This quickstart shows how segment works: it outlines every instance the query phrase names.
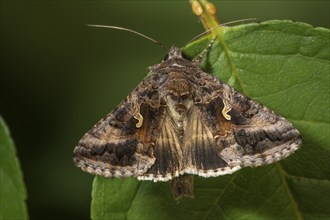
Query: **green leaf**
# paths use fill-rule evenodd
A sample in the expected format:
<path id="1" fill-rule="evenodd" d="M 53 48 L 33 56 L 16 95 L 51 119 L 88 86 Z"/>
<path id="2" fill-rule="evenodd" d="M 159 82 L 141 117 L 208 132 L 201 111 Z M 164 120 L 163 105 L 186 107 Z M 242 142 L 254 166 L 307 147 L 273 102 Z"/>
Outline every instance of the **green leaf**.
<path id="1" fill-rule="evenodd" d="M 330 48 L 329 41 L 330 33 L 328 29 L 320 28 L 315 28 L 307 24 L 288 21 L 270 21 L 257 24 L 250 24 L 224 28 L 215 42 L 203 63 L 203 69 L 207 72 L 214 74 L 243 93 L 285 117 L 295 125 L 301 133 L 303 141 L 302 147 L 293 155 L 283 161 L 274 164 L 256 168 L 245 168 L 231 175 L 227 175 L 214 178 L 205 178 L 195 177 L 195 199 L 184 198 L 179 204 L 173 200 L 169 183 L 140 182 L 133 178 L 127 179 L 111 179 L 96 177 L 93 185 L 91 213 L 93 219 L 250 219 L 330 219 L 330 183 L 329 179 L 330 169 L 329 161 L 330 151 L 330 108 L 329 103 L 330 97 L 329 66 Z M 209 37 L 204 37 L 185 47 L 184 52 L 189 56 L 194 57 L 204 49 L 210 41 Z"/>
<path id="2" fill-rule="evenodd" d="M 21 220 L 28 219 L 27 209 L 26 206 L 25 201 L 27 197 L 22 174 L 16 154 L 14 144 L 10 136 L 9 131 L 4 121 L 0 115 L 0 220 Z"/>

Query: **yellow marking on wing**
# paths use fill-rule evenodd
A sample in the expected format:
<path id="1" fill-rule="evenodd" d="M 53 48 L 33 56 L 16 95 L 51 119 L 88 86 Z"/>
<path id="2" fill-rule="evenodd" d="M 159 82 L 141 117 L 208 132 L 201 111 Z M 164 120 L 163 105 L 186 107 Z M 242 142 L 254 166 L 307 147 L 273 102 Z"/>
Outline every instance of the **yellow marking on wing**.
<path id="1" fill-rule="evenodd" d="M 222 111 L 222 115 L 223 115 L 225 119 L 230 120 L 231 120 L 231 116 L 227 113 L 231 110 L 231 106 L 230 108 L 228 104 L 225 100 L 226 99 L 223 99 L 224 107 Z"/>
<path id="2" fill-rule="evenodd" d="M 137 115 L 133 115 L 134 118 L 138 120 L 137 125 L 136 123 L 136 128 L 140 128 L 142 126 L 143 122 L 143 117 L 138 111 Z"/>

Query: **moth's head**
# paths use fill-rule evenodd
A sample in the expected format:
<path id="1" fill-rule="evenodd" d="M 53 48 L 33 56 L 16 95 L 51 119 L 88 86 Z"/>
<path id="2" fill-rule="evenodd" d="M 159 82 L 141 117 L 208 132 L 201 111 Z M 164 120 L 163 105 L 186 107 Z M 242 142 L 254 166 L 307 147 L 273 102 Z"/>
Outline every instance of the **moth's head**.
<path id="1" fill-rule="evenodd" d="M 196 67 L 199 65 L 193 62 L 183 54 L 180 48 L 173 46 L 171 48 L 164 58 L 161 63 L 153 65 L 154 66 L 149 67 L 149 71 L 155 72 L 160 71 L 162 68 L 162 72 L 166 74 L 166 71 L 170 72 L 174 69 L 171 68 L 177 68 L 179 72 L 181 67 L 182 71 L 186 68 L 192 67 Z M 165 68 L 165 73 L 164 71 Z"/>
<path id="2" fill-rule="evenodd" d="M 165 62 L 169 60 L 178 59 L 184 59 L 190 61 L 184 54 L 183 55 L 181 49 L 175 46 L 172 46 L 168 53 L 165 56 L 163 60 L 163 62 Z"/>

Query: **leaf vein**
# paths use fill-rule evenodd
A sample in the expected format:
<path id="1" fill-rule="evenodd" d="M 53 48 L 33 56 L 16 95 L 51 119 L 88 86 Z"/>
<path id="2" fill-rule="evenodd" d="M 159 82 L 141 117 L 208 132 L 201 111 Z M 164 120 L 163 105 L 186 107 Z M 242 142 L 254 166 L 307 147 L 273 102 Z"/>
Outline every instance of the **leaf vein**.
<path id="1" fill-rule="evenodd" d="M 222 197 L 225 193 L 227 189 L 233 182 L 237 175 L 238 174 L 232 174 L 232 178 L 228 182 L 221 193 L 219 195 L 215 200 L 213 204 L 210 207 L 205 214 L 205 216 L 201 219 L 206 220 L 209 215 L 211 211 L 214 207 L 219 206 L 218 202 L 220 201 Z"/>
<path id="2" fill-rule="evenodd" d="M 329 60 L 325 58 L 323 58 L 312 56 L 307 56 L 300 53 L 299 52 L 295 53 L 287 53 L 283 54 L 275 53 L 266 53 L 254 52 L 248 53 L 250 52 L 234 51 L 229 51 L 236 56 L 241 57 L 239 56 L 245 55 L 266 56 L 271 56 L 273 60 L 274 58 L 274 56 L 283 57 L 293 56 L 291 57 L 298 56 L 303 57 L 308 59 L 312 59 L 315 63 L 315 59 L 316 60 L 323 63 L 329 63 Z"/>
<path id="3" fill-rule="evenodd" d="M 289 198 L 291 204 L 295 211 L 294 214 L 296 215 L 296 219 L 299 220 L 303 220 L 303 217 L 295 199 L 294 196 L 291 191 L 289 187 L 286 179 L 285 178 L 288 174 L 284 169 L 280 163 L 276 163 L 276 168 L 277 166 L 280 175 L 282 179 L 284 186 L 285 189 Z"/>
<path id="4" fill-rule="evenodd" d="M 330 125 L 330 124 L 329 122 L 319 121 L 313 121 L 302 119 L 294 119 L 286 118 L 288 119 L 292 122 L 300 122 L 312 124 L 317 124 Z"/>
<path id="5" fill-rule="evenodd" d="M 139 180 L 138 185 L 137 189 L 136 189 L 134 194 L 131 200 L 131 202 L 127 210 L 126 218 L 127 220 L 127 217 L 131 209 L 133 202 L 134 202 L 139 190 L 140 190 L 142 182 L 141 184 L 141 180 L 140 182 Z"/>

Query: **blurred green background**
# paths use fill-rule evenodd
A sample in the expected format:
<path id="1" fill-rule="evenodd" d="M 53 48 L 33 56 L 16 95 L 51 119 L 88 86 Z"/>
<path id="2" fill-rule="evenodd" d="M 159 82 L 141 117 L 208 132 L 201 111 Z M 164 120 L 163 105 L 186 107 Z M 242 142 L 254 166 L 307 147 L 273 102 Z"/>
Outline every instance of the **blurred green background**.
<path id="1" fill-rule="evenodd" d="M 139 31 L 160 41 L 169 46 L 173 44 L 182 46 L 204 30 L 198 19 L 192 13 L 188 1 L 1 1 L 1 39 L 0 112 L 9 126 L 16 145 L 28 193 L 27 201 L 30 219 L 89 219 L 91 187 L 93 176 L 79 170 L 72 164 L 72 152 L 75 145 L 81 137 L 91 126 L 114 108 L 147 74 L 146 67 L 159 62 L 166 52 L 156 45 L 130 33 L 113 30 L 88 27 L 84 24 L 102 24 L 115 25 Z M 329 1 L 232 1 L 214 1 L 217 7 L 219 20 L 225 22 L 247 18 L 257 18 L 261 20 L 280 19 L 289 19 L 329 28 Z"/>

